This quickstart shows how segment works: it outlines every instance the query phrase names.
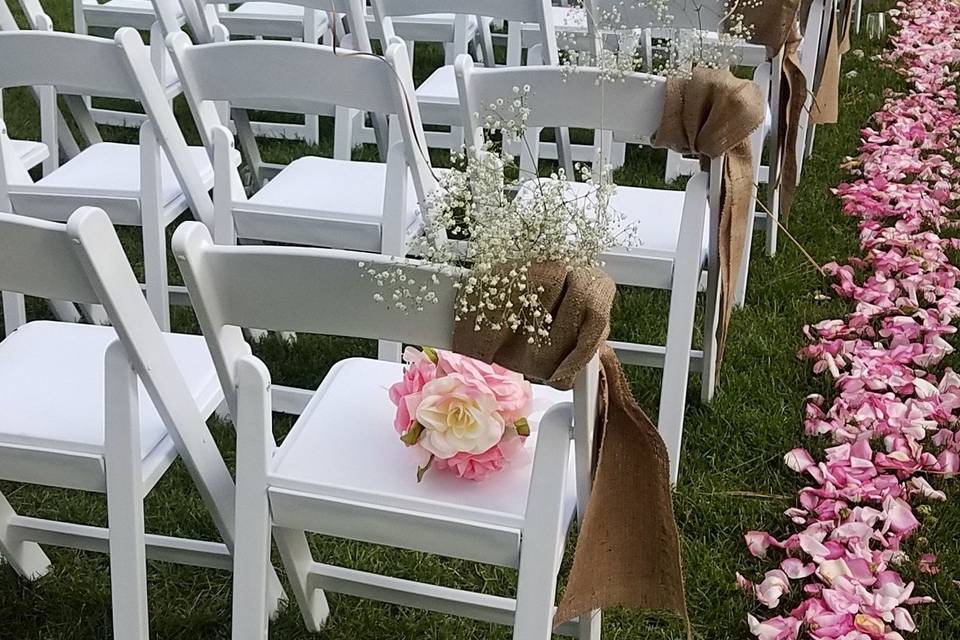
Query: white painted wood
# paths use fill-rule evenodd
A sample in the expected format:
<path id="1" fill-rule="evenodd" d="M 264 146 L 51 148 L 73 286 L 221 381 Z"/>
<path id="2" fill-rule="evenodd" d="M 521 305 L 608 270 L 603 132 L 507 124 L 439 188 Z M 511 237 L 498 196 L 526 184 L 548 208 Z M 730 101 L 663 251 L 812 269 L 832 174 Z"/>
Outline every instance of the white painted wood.
<path id="1" fill-rule="evenodd" d="M 105 360 L 105 449 L 110 555 L 111 592 L 113 608 L 113 627 L 115 637 L 148 640 L 148 626 L 146 560 L 141 464 L 138 389 L 137 376 L 131 367 L 122 343 L 116 339 L 107 349 Z"/>
<path id="2" fill-rule="evenodd" d="M 664 370 L 660 403 L 660 428 L 670 451 L 674 482 L 677 478 L 687 382 L 691 361 L 697 358 L 691 347 L 694 312 L 703 274 L 707 273 L 707 302 L 713 305 L 719 296 L 718 226 L 712 223 L 719 213 L 722 158 L 713 162 L 710 174 L 702 172 L 692 178 L 684 192 L 619 186 L 609 204 L 632 224 L 642 243 L 640 247 L 618 248 L 607 251 L 602 258 L 605 270 L 618 284 L 669 289 L 671 293 L 666 348 L 662 351 L 617 342 L 618 352 L 624 353 L 628 362 L 647 363 L 662 359 Z M 572 74 L 560 67 L 542 66 L 488 69 L 477 68 L 468 56 L 459 57 L 456 67 L 463 119 L 469 145 L 480 149 L 484 141 L 483 121 L 486 107 L 499 97 L 513 95 L 513 87 L 531 86 L 524 105 L 530 109 L 529 127 L 565 127 L 591 129 L 602 133 L 599 138 L 607 149 L 611 138 L 647 145 L 661 124 L 665 95 L 665 80 L 644 74 L 631 74 L 606 83 L 598 70 L 582 69 Z M 716 349 L 701 359 L 707 385 L 712 391 Z M 569 182 L 571 197 L 590 198 L 589 184 Z M 708 313 L 705 334 L 716 333 L 716 316 Z M 582 96 L 580 100 L 570 101 L 568 95 Z"/>
<path id="3" fill-rule="evenodd" d="M 232 639 L 266 639 L 269 620 L 266 609 L 262 603 L 266 602 L 271 543 L 270 507 L 266 488 L 266 473 L 269 460 L 276 445 L 271 432 L 263 427 L 272 423 L 269 399 L 270 387 L 269 373 L 264 365 L 250 355 L 237 361 L 238 409 L 235 422 L 237 433 L 237 466 L 246 472 L 238 476 L 237 489 L 237 529 L 245 534 L 238 537 L 234 557 L 233 628 Z"/>
<path id="4" fill-rule="evenodd" d="M 391 43 L 384 58 L 335 50 L 324 46 L 272 41 L 246 41 L 193 46 L 183 33 L 172 35 L 168 43 L 192 110 L 212 155 L 216 158 L 218 147 L 225 156 L 231 137 L 214 104 L 310 113 L 330 103 L 346 109 L 392 116 L 399 143 L 392 147 L 386 164 L 347 161 L 306 156 L 282 169 L 262 188 L 247 199 L 234 166 L 219 163 L 216 198 L 218 241 L 232 242 L 232 238 L 406 254 L 407 237 L 418 226 L 418 206 L 437 184 L 426 153 L 426 144 L 412 87 L 412 75 L 402 43 Z M 248 157 L 256 142 L 249 138 L 243 147 Z M 266 71 L 253 77 L 242 69 L 260 68 Z M 220 142 L 215 144 L 213 132 L 220 131 Z M 315 82 L 302 81 L 313 76 Z"/>
<path id="5" fill-rule="evenodd" d="M 562 506 L 566 471 L 573 426 L 573 412 L 570 404 L 552 407 L 541 423 L 531 480 L 530 493 L 538 498 L 528 503 L 521 549 L 517 594 L 517 611 L 513 636 L 514 640 L 549 640 L 553 626 L 554 602 L 560 559 L 556 551 L 566 531 Z"/>
<path id="6" fill-rule="evenodd" d="M 521 606 L 515 608 L 518 625 L 549 631 L 559 560 L 576 503 L 576 481 L 570 448 L 573 412 L 562 393 L 537 386 L 532 424 L 538 425 L 533 468 L 513 465 L 488 481 L 471 486 L 445 475 L 431 475 L 424 483 L 416 483 L 415 463 L 396 448 L 392 406 L 383 394 L 386 386 L 403 372 L 399 364 L 363 359 L 342 360 L 329 373 L 278 450 L 272 441 L 269 374 L 250 354 L 239 326 L 255 326 L 449 347 L 452 339 L 454 287 L 449 275 L 411 261 L 401 261 L 408 277 L 427 282 L 434 274 L 438 303 L 414 314 L 392 313 L 374 300 L 375 287 L 358 264 L 378 269 L 401 262 L 379 255 L 304 248 L 214 244 L 207 229 L 198 223 L 186 223 L 174 234 L 173 249 L 225 386 L 232 413 L 239 424 L 240 448 L 249 447 L 237 460 L 241 491 L 253 492 L 242 498 L 237 530 L 250 554 L 237 553 L 236 562 L 261 563 L 265 553 L 264 530 L 270 523 L 307 625 L 316 630 L 329 614 L 320 588 L 325 584 L 414 606 L 502 618 L 505 608 L 484 596 L 411 583 L 407 597 L 400 594 L 401 580 L 371 576 L 365 588 L 357 572 L 324 569 L 312 561 L 304 536 L 305 530 L 463 558 L 521 567 Z M 237 569 L 236 611 L 262 602 L 260 566 Z M 244 637 L 261 637 L 262 612 L 245 614 Z M 580 382 L 597 390 L 595 362 Z M 531 540 L 529 552 L 521 549 L 522 540 Z M 335 292 L 337 305 L 328 305 Z M 337 428 L 350 422 L 352 429 Z"/>
<path id="7" fill-rule="evenodd" d="M 6 59 L 25 59 L 25 64 L 4 66 L 0 71 L 0 86 L 39 86 L 43 139 L 52 149 L 58 146 L 57 97 L 60 93 L 141 99 L 155 129 L 162 131 L 163 153 L 151 142 L 150 130 L 143 131 L 144 146 L 107 143 L 94 140 L 90 146 L 58 168 L 53 153 L 43 178 L 35 182 L 8 143 L 0 144 L 4 169 L 0 178 L 5 202 L 0 203 L 6 211 L 62 222 L 79 206 L 97 204 L 106 210 L 116 223 L 143 226 L 148 298 L 163 327 L 167 326 L 168 307 L 165 260 L 165 227 L 190 207 L 202 220 L 211 218 L 208 188 L 212 185 L 213 173 L 203 149 L 188 149 L 154 71 L 148 53 L 136 31 L 119 31 L 116 43 L 100 38 L 52 32 L 48 17 L 37 16 L 37 31 L 0 32 L 0 47 Z M 71 100 L 72 111 L 86 115 L 78 120 L 82 129 L 95 126 L 82 100 Z M 130 70 L 141 76 L 134 82 Z"/>
<path id="8" fill-rule="evenodd" d="M 212 361 L 200 337 L 162 334 L 144 298 L 107 214 L 90 208 L 76 212 L 65 225 L 0 212 L 0 289 L 48 298 L 74 300 L 89 305 L 101 302 L 114 328 L 66 323 L 36 322 L 24 325 L 3 341 L 0 351 L 0 377 L 9 393 L 0 398 L 0 411 L 5 417 L 0 433 L 0 477 L 6 480 L 107 492 L 109 530 L 19 516 L 0 497 L 0 550 L 26 578 L 39 574 L 47 563 L 36 542 L 111 552 L 115 636 L 147 638 L 145 558 L 148 552 L 162 559 L 223 568 L 233 542 L 234 484 L 204 421 L 222 402 Z M 144 535 L 142 498 L 180 454 L 226 544 L 182 540 Z M 282 594 L 275 574 L 270 570 L 267 583 L 270 601 L 259 604 L 271 611 Z M 37 392 L 58 400 L 40 415 L 35 412 Z"/>

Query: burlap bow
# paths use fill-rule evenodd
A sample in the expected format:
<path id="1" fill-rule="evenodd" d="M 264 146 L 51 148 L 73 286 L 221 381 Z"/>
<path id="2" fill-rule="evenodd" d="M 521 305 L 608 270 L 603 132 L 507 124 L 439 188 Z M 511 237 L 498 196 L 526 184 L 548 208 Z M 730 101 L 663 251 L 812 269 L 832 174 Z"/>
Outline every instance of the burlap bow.
<path id="1" fill-rule="evenodd" d="M 843 16 L 831 11 L 824 18 L 831 21 L 828 47 L 819 78 L 814 89 L 815 98 L 811 109 L 810 120 L 816 124 L 829 124 L 837 122 L 839 114 L 839 93 L 842 56 L 850 50 L 850 27 L 852 19 L 853 2 L 847 2 Z"/>
<path id="2" fill-rule="evenodd" d="M 559 624 L 591 610 L 617 606 L 672 610 L 686 617 L 678 535 L 673 512 L 666 447 L 654 426 L 636 403 L 614 352 L 606 345 L 611 310 L 616 288 L 608 276 L 599 270 L 568 270 L 561 264 L 547 263 L 532 265 L 528 277 L 544 289 L 539 298 L 554 316 L 549 344 L 532 345 L 509 329 L 474 331 L 474 322 L 468 318 L 456 324 L 453 347 L 457 352 L 518 371 L 530 379 L 561 389 L 570 389 L 576 376 L 599 351 L 603 378 L 596 438 L 599 449 L 592 491 L 576 548 L 573 567 L 554 621 Z"/>
<path id="3" fill-rule="evenodd" d="M 719 353 L 722 354 L 733 301 L 733 293 L 740 268 L 747 236 L 752 230 L 754 206 L 753 155 L 750 136 L 763 123 L 765 109 L 761 90 L 753 81 L 735 78 L 729 70 L 708 69 L 696 67 L 690 79 L 668 79 L 663 119 L 654 141 L 655 145 L 686 154 L 697 154 L 705 158 L 725 157 L 719 220 L 713 222 L 719 225 L 719 254 L 721 278 L 721 301 L 722 317 L 718 333 Z"/>
<path id="4" fill-rule="evenodd" d="M 776 117 L 780 134 L 779 147 L 774 151 L 779 159 L 780 175 L 772 177 L 775 181 L 771 188 L 780 188 L 780 215 L 787 218 L 791 209 L 797 182 L 798 171 L 796 149 L 800 119 L 806 98 L 808 83 L 799 64 L 799 49 L 801 41 L 798 18 L 805 19 L 809 12 L 810 0 L 806 0 L 801 9 L 801 0 L 765 0 L 757 6 L 748 6 L 741 9 L 745 24 L 753 25 L 751 42 L 766 46 L 771 57 L 783 52 L 782 73 L 779 89 L 779 103 L 772 117 Z"/>

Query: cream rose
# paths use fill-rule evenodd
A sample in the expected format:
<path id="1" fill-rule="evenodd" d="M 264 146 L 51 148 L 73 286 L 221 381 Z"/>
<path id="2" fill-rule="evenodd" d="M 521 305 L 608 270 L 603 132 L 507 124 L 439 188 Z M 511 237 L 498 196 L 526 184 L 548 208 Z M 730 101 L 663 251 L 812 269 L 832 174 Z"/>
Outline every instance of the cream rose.
<path id="1" fill-rule="evenodd" d="M 492 393 L 472 387 L 460 375 L 452 374 L 431 381 L 422 388 L 422 399 L 416 411 L 416 419 L 423 429 L 419 442 L 422 447 L 440 459 L 448 459 L 460 453 L 480 454 L 488 450 L 499 442 L 504 434 L 505 424 L 498 412 L 498 402 Z"/>

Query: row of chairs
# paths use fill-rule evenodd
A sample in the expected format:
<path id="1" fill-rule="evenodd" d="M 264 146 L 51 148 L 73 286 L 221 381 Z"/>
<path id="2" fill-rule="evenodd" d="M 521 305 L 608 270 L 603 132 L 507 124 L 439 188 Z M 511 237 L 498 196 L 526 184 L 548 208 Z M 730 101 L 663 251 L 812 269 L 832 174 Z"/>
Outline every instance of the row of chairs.
<path id="1" fill-rule="evenodd" d="M 234 570 L 234 638 L 262 638 L 283 592 L 269 562 L 271 531 L 308 629 L 319 629 L 328 614 L 323 589 L 515 625 L 514 638 L 548 638 L 564 534 L 589 492 L 597 364 L 581 374 L 572 396 L 537 387 L 538 439 L 533 467 L 518 466 L 474 488 L 443 477 L 418 485 L 389 433 L 390 403 L 369 401 L 399 376 L 400 364 L 386 360 L 349 360 L 336 365 L 317 391 L 271 386 L 268 370 L 251 354 L 240 328 L 321 333 L 448 347 L 452 336 L 453 285 L 441 276 L 437 309 L 410 317 L 384 312 L 356 263 L 385 264 L 383 254 L 402 257 L 420 220 L 419 206 L 437 185 L 423 122 L 460 128 L 469 144 L 480 144 L 484 135 L 476 114 L 515 86 L 532 85 L 530 128 L 559 130 L 559 145 L 542 145 L 563 161 L 565 128 L 628 131 L 630 142 L 646 143 L 659 125 L 665 81 L 637 73 L 609 87 L 605 102 L 564 98 L 594 95 L 598 71 L 566 74 L 556 63 L 551 6 L 540 0 L 403 2 L 374 0 L 372 12 L 359 0 L 303 2 L 300 22 L 322 12 L 332 46 L 319 45 L 307 32 L 232 31 L 238 11 L 215 5 L 191 7 L 155 1 L 150 48 L 133 29 L 121 28 L 112 39 L 53 32 L 49 18 L 36 10 L 28 15 L 32 31 L 17 31 L 0 21 L 0 59 L 17 61 L 0 69 L 0 88 L 35 87 L 43 133 L 39 146 L 10 138 L 0 121 L 0 212 L 0 242 L 0 277 L 7 339 L 0 343 L 1 412 L 14 427 L 0 434 L 0 476 L 6 480 L 108 493 L 108 530 L 18 515 L 0 495 L 0 554 L 25 578 L 43 574 L 50 564 L 38 543 L 110 552 L 116 637 L 147 638 L 145 557 Z M 614 344 L 627 362 L 664 366 L 659 420 L 676 480 L 689 369 L 702 368 L 704 397 L 713 395 L 719 272 L 711 217 L 717 211 L 722 158 L 679 191 L 620 187 L 613 205 L 637 221 L 643 247 L 612 251 L 603 260 L 617 283 L 671 290 L 666 346 Z M 520 569 L 517 598 L 500 598 L 360 572 L 313 560 L 304 530 Z M 145 534 L 142 499 L 180 455 L 221 531 L 222 544 Z M 249 119 L 248 109 L 303 113 L 307 138 L 311 114 L 336 114 L 339 140 L 335 159 L 306 156 L 283 167 L 262 162 L 255 134 L 271 130 Z M 460 31 L 453 54 L 473 41 L 487 69 L 465 55 L 450 57 L 432 85 L 413 86 L 410 49 L 400 38 L 422 12 L 435 15 L 445 9 Z M 133 98 L 143 106 L 138 145 L 102 141 L 90 97 Z M 518 46 L 544 64 L 493 68 L 493 47 L 485 37 L 493 19 L 541 26 L 540 36 Z M 239 439 L 236 488 L 204 423 L 219 408 L 233 418 Z M 113 327 L 27 321 L 23 294 L 47 298 L 62 318 L 76 302 L 87 318 Z M 146 284 L 138 286 L 112 225 L 141 226 Z M 205 338 L 168 334 L 170 301 L 193 305 Z M 356 162 L 348 154 L 368 113 L 384 163 Z M 187 286 L 181 290 L 168 284 L 166 231 L 188 208 L 197 221 L 180 226 L 171 245 Z M 183 92 L 204 145 L 188 146 L 169 102 Z M 707 294 L 703 350 L 691 350 L 697 294 L 702 282 Z M 566 635 L 598 639 L 601 618 L 597 611 L 561 628 Z M 300 416 L 280 448 L 272 438 L 272 410 Z M 81 151 L 57 106 L 60 95 L 90 144 Z M 63 395 L 62 413 L 35 414 L 50 388 Z M 229 42 L 230 33 L 304 40 Z M 383 58 L 373 56 L 366 28 L 385 44 Z M 243 160 L 256 178 L 250 194 L 240 177 Z M 763 85 L 774 71 L 765 57 L 756 76 Z M 320 249 L 267 246 L 279 243 L 333 247 Z"/>
<path id="2" fill-rule="evenodd" d="M 169 301 L 187 302 L 186 297 L 167 283 L 166 228 L 188 209 L 211 229 L 219 243 L 252 242 L 292 243 L 403 255 L 419 223 L 419 206 L 435 188 L 438 169 L 431 168 L 405 44 L 394 40 L 383 60 L 321 45 L 273 41 L 217 42 L 195 46 L 181 30 L 170 34 L 166 47 L 205 146 L 188 147 L 151 60 L 156 58 L 132 30 L 118 32 L 116 40 L 35 30 L 0 34 L 4 56 L 25 62 L 0 73 L 0 86 L 39 86 L 44 138 L 56 149 L 56 98 L 57 94 L 135 98 L 146 112 L 139 145 L 99 141 L 36 181 L 6 138 L 4 142 L 4 209 L 62 222 L 72 209 L 91 202 L 105 209 L 116 224 L 142 227 L 146 297 L 162 329 L 169 329 Z M 671 453 L 673 476 L 677 477 L 688 375 L 691 367 L 702 371 L 704 398 L 714 394 L 719 273 L 715 235 L 708 219 L 717 208 L 721 159 L 706 174 L 690 181 L 685 191 L 621 187 L 611 203 L 637 225 L 642 247 L 610 251 L 603 261 L 618 284 L 671 290 L 666 345 L 613 344 L 627 363 L 664 367 L 659 423 Z M 623 101 L 582 101 L 579 111 L 560 98 L 590 74 L 566 74 L 556 66 L 477 68 L 466 56 L 457 61 L 459 121 L 473 143 L 480 142 L 476 113 L 515 86 L 533 85 L 530 128 L 612 127 L 643 143 L 656 131 L 661 109 L 638 110 L 644 94 L 662 97 L 663 81 L 639 81 L 608 88 Z M 251 108 L 308 113 L 328 105 L 391 117 L 386 163 L 378 163 L 305 156 L 283 167 L 266 167 L 244 111 Z M 249 197 L 242 182 L 234 139 L 257 172 L 271 176 Z M 697 293 L 703 279 L 707 293 L 703 349 L 691 350 Z M 541 0 L 510 1 L 509 11 L 542 6 Z M 345 15 L 363 8 L 357 0 L 342 3 Z M 23 310 L 12 304 L 7 317 L 23 319 Z M 305 402 L 303 395 L 292 394 L 290 402 Z M 583 84 L 583 94 L 596 93 Z"/>

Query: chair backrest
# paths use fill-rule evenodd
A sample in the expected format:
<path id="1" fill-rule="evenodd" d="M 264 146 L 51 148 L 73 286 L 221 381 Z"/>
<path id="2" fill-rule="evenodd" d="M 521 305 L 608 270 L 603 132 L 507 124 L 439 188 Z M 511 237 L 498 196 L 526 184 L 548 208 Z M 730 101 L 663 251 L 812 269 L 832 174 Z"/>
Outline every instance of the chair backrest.
<path id="1" fill-rule="evenodd" d="M 0 212 L 0 290 L 48 298 L 103 305 L 122 343 L 131 366 L 147 390 L 228 544 L 232 543 L 233 520 L 232 483 L 190 390 L 177 365 L 145 299 L 110 220 L 102 210 L 85 206 L 75 212 L 64 225 Z"/>
<path id="2" fill-rule="evenodd" d="M 136 31 L 129 28 L 119 30 L 113 40 L 53 31 L 48 17 L 42 15 L 37 17 L 44 30 L 0 32 L 0 72 L 0 89 L 21 86 L 52 87 L 53 91 L 40 91 L 41 112 L 50 115 L 40 120 L 45 129 L 44 136 L 53 150 L 57 147 L 56 95 L 60 94 L 134 99 L 142 104 L 151 125 L 155 129 L 192 210 L 199 219 L 212 224 L 212 204 L 191 158 L 184 138 L 151 63 L 149 51 Z M 20 160 L 5 153 L 3 164 L 7 165 L 6 173 L 0 171 L 0 193 L 4 190 L 5 183 Z M 26 172 L 18 172 L 22 179 Z"/>
<path id="3" fill-rule="evenodd" d="M 400 132 L 419 197 L 425 198 L 433 181 L 409 60 L 402 42 L 392 41 L 383 57 L 368 53 L 344 50 L 309 43 L 270 41 L 242 41 L 192 45 L 183 32 L 170 36 L 167 43 L 190 106 L 206 144 L 211 148 L 213 128 L 223 125 L 217 103 L 231 103 L 241 107 L 300 113 L 316 113 L 330 105 L 353 108 L 377 114 L 395 116 L 394 121 Z"/>
<path id="4" fill-rule="evenodd" d="M 217 5 L 223 5 L 217 0 L 151 0 L 162 22 L 165 38 L 180 29 L 176 19 L 176 7 L 182 5 L 186 21 L 198 43 L 208 43 L 219 41 L 215 32 L 219 29 L 226 31 L 220 21 Z M 307 10 L 320 11 L 345 20 L 351 35 L 351 47 L 361 51 L 371 52 L 370 40 L 364 15 L 365 4 L 364 0 L 255 0 L 259 3 L 272 3 L 299 6 Z"/>
<path id="5" fill-rule="evenodd" d="M 231 409 L 235 410 L 235 368 L 237 360 L 250 352 L 239 328 L 244 327 L 395 341 L 451 348 L 455 307 L 454 275 L 434 266 L 365 253 L 296 247 L 215 245 L 206 227 L 189 221 L 178 228 L 171 245 L 215 362 Z M 402 269 L 407 281 L 397 287 L 409 289 L 413 296 L 432 294 L 419 311 L 414 301 L 404 299 L 410 308 L 397 309 L 390 300 L 395 286 L 379 287 L 370 269 L 377 273 Z"/>
<path id="6" fill-rule="evenodd" d="M 371 0 L 374 14 L 387 40 L 395 35 L 392 19 L 398 17 L 444 13 L 452 13 L 460 15 L 472 15 L 511 22 L 539 24 L 541 32 L 541 41 L 544 45 L 543 60 L 544 64 L 559 64 L 559 53 L 554 26 L 552 4 L 551 0 Z"/>
<path id="7" fill-rule="evenodd" d="M 721 27 L 721 23 L 729 12 L 725 0 L 667 0 L 663 2 L 640 2 L 636 0 L 584 0 L 589 25 L 600 30 L 611 29 L 676 28 L 716 31 Z"/>
<path id="8" fill-rule="evenodd" d="M 604 81 L 600 69 L 583 68 L 573 72 L 561 66 L 506 67 L 493 69 L 477 67 L 469 56 L 460 55 L 455 64 L 464 126 L 471 145 L 482 143 L 482 128 L 486 116 L 501 98 L 507 107 L 518 96 L 515 90 L 529 86 L 529 91 L 520 93 L 529 113 L 526 125 L 533 128 L 550 127 L 565 127 L 612 131 L 620 138 L 641 143 L 648 142 L 659 126 L 662 118 L 666 89 L 666 79 L 641 73 L 627 74 L 613 81 Z"/>
<path id="9" fill-rule="evenodd" d="M 6 62 L 0 66 L 0 88 L 24 86 L 54 86 L 59 93 L 74 95 L 91 95 L 103 97 L 137 99 L 139 91 L 126 69 L 123 57 L 112 40 L 68 33 L 26 30 L 13 32 L 0 32 L 0 59 Z"/>
<path id="10" fill-rule="evenodd" d="M 86 304 L 99 304 L 99 298 L 85 273 L 72 241 L 63 224 L 57 224 L 7 213 L 0 213 L 0 290 L 32 296 L 61 300 L 68 300 Z"/>

